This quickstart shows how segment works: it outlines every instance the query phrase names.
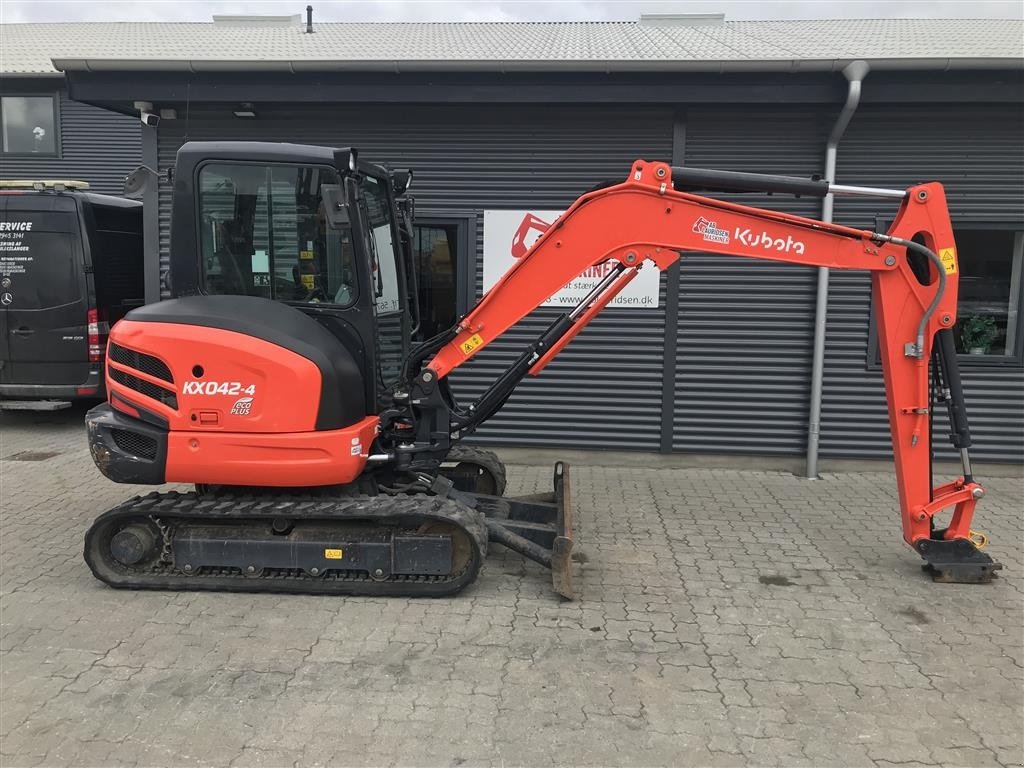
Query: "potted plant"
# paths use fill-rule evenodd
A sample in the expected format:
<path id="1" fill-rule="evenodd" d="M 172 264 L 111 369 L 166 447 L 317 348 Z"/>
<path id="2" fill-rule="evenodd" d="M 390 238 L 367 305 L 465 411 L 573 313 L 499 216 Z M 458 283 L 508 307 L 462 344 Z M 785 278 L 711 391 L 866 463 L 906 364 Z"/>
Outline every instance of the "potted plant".
<path id="1" fill-rule="evenodd" d="M 966 316 L 959 322 L 959 331 L 961 342 L 961 348 L 972 355 L 983 355 L 988 354 L 998 334 L 994 317 L 987 315 L 974 314 Z"/>

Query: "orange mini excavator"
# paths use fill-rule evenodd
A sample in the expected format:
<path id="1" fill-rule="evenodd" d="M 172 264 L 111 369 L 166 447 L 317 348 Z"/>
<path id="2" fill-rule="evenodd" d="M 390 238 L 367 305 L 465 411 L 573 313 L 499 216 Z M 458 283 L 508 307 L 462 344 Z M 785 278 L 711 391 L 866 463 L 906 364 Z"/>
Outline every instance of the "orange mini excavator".
<path id="1" fill-rule="evenodd" d="M 527 373 L 537 375 L 641 269 L 666 269 L 689 250 L 871 272 L 904 536 L 938 581 L 987 582 L 999 566 L 973 543 L 969 524 L 983 489 L 972 476 L 968 455 L 970 440 L 951 329 L 956 321 L 958 265 L 943 187 L 933 182 L 898 190 L 842 186 L 818 180 L 698 169 L 637 160 L 624 181 L 585 193 L 532 243 L 465 317 L 434 337 L 413 346 L 410 339 L 418 320 L 411 239 L 410 173 L 360 161 L 356 150 L 282 144 L 227 142 L 186 144 L 179 152 L 174 177 L 170 278 L 175 298 L 133 310 L 110 330 L 107 354 L 108 402 L 88 412 L 91 454 L 100 470 L 117 483 L 194 483 L 196 492 L 150 493 L 98 516 L 85 537 L 85 559 L 98 579 L 120 588 L 203 589 L 412 596 L 453 594 L 474 580 L 489 545 L 498 543 L 550 568 L 555 591 L 571 598 L 572 517 L 567 469 L 557 463 L 552 494 L 520 498 L 504 497 L 504 470 L 493 454 L 457 444 L 495 413 Z M 586 270 L 603 275 L 576 307 L 560 315 L 474 403 L 460 406 L 447 384 L 449 375 Z M 899 210 L 887 234 L 857 229 L 701 196 L 698 191 L 890 197 Z M 963 477 L 935 488 L 932 483 L 930 418 L 938 400 L 949 408 L 953 444 L 963 459 Z M 947 525 L 935 524 L 943 511 L 952 510 Z"/>

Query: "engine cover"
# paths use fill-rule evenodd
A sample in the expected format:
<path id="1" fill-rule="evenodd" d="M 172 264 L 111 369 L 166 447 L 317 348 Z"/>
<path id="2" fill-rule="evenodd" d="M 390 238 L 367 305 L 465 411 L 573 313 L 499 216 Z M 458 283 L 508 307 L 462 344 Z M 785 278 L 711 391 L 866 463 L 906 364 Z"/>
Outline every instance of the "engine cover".
<path id="1" fill-rule="evenodd" d="M 134 310 L 111 329 L 107 358 L 109 405 L 92 410 L 87 419 L 93 456 L 102 473 L 119 482 L 178 482 L 226 485 L 279 486 L 331 485 L 352 482 L 362 471 L 377 431 L 378 416 L 366 413 L 362 374 L 349 351 L 315 320 L 284 304 L 254 297 L 206 296 L 172 300 Z"/>
<path id="2" fill-rule="evenodd" d="M 279 433 L 337 429 L 353 425 L 367 416 L 362 373 L 349 351 L 328 330 L 300 311 L 276 301 L 246 296 L 196 296 L 162 302 L 134 310 L 111 329 L 107 371 L 109 391 L 152 410 L 167 419 L 170 430 Z"/>

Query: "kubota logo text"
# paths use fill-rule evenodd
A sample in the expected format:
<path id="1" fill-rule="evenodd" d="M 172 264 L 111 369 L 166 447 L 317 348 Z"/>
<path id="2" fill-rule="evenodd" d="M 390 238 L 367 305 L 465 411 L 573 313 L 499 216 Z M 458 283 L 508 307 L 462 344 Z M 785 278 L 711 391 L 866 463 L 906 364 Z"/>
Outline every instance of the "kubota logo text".
<path id="1" fill-rule="evenodd" d="M 748 229 L 741 229 L 737 227 L 734 234 L 735 239 L 744 245 L 750 247 L 760 247 L 766 250 L 772 250 L 780 252 L 793 253 L 800 255 L 805 252 L 805 244 L 801 241 L 797 241 L 787 235 L 786 239 L 774 238 L 766 232 L 754 233 Z"/>

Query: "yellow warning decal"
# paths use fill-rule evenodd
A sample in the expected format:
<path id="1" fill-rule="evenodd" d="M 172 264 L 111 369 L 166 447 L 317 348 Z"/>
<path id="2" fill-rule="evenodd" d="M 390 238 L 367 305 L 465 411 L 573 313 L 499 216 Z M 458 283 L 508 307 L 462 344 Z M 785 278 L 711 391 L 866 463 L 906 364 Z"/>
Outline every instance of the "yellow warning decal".
<path id="1" fill-rule="evenodd" d="M 460 348 L 464 355 L 468 356 L 485 342 L 479 334 L 475 334 L 468 339 L 460 344 Z"/>
<path id="2" fill-rule="evenodd" d="M 955 248 L 950 247 L 948 248 L 943 248 L 939 250 L 939 256 L 945 270 L 946 274 L 953 274 L 957 272 L 957 264 Z"/>
<path id="3" fill-rule="evenodd" d="M 334 549 L 328 548 L 324 550 L 324 555 L 325 559 L 332 560 L 339 560 L 343 559 L 343 549 Z"/>

